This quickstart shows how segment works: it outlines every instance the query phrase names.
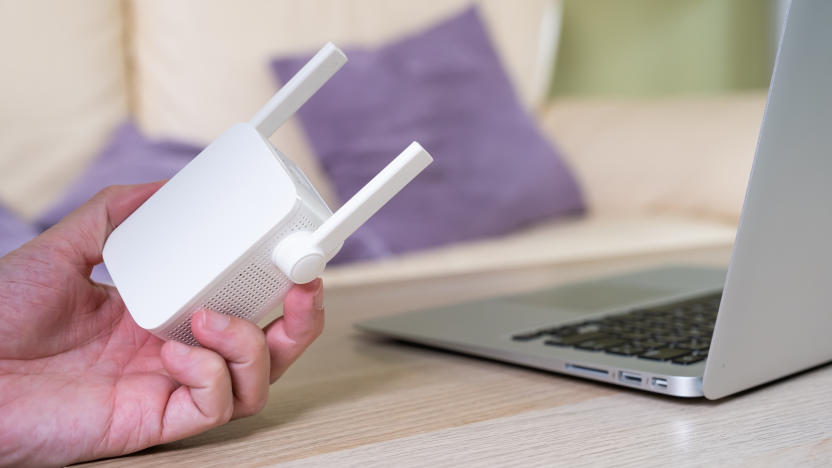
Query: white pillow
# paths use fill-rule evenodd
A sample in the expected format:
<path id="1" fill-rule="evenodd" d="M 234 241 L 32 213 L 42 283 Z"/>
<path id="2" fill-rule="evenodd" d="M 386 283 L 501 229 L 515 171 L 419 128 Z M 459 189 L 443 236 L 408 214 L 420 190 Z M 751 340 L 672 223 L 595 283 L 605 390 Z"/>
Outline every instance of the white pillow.
<path id="1" fill-rule="evenodd" d="M 15 211 L 30 219 L 55 200 L 95 155 L 114 127 L 127 117 L 127 101 L 122 4 L 114 1 L 80 0 L 69 2 L 61 0 L 40 0 L 12 1 L 0 1 L 0 74 L 4 83 L 0 94 L 0 128 L 3 136 L 0 142 L 0 200 Z"/>
<path id="2" fill-rule="evenodd" d="M 581 183 L 590 209 L 596 212 L 627 212 L 680 213 L 725 221 L 733 225 L 738 221 L 743 202 L 765 104 L 765 93 L 753 93 L 744 95 L 675 97 L 668 99 L 563 99 L 555 101 L 542 119 L 546 134 L 552 137 Z"/>
<path id="3" fill-rule="evenodd" d="M 253 0 L 245 2 L 190 0 L 172 2 L 163 0 L 144 0 L 132 2 L 134 67 L 138 123 L 150 136 L 165 136 L 207 143 L 234 123 L 247 120 L 278 89 L 268 65 L 270 59 L 281 55 L 313 52 L 329 40 L 344 48 L 353 45 L 373 45 L 428 26 L 465 8 L 471 0 L 445 0 L 441 2 L 370 0 Z M 495 42 L 521 97 L 531 107 L 540 103 L 545 93 L 554 52 L 553 27 L 558 10 L 552 0 L 525 0 L 522 5 L 502 0 L 479 1 Z M 323 176 L 297 123 L 291 122 L 271 140 L 301 167 L 331 204 L 335 201 L 331 187 Z"/>

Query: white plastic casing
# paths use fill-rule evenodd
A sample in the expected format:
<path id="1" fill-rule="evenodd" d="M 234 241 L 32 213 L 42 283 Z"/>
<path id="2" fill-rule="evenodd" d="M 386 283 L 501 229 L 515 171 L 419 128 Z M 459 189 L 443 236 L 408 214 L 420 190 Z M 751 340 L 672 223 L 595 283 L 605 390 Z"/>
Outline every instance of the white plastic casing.
<path id="1" fill-rule="evenodd" d="M 344 204 L 314 232 L 303 231 L 294 233 L 278 244 L 273 253 L 273 262 L 295 282 L 304 283 L 311 281 L 322 273 L 326 264 L 341 247 L 345 239 L 354 232 L 434 160 L 418 142 L 413 142 Z"/>
<path id="2" fill-rule="evenodd" d="M 243 123 L 232 127 L 204 150 L 113 231 L 105 245 L 103 253 L 104 261 L 129 311 L 138 325 L 165 339 L 173 339 L 190 344 L 197 344 L 190 331 L 190 316 L 198 309 L 207 308 L 257 323 L 280 304 L 292 283 L 272 262 L 272 251 L 283 238 L 296 231 L 312 231 L 333 214 L 303 174 L 250 124 Z"/>
<path id="3" fill-rule="evenodd" d="M 432 162 L 431 156 L 415 141 L 333 214 L 300 170 L 266 140 L 346 62 L 346 55 L 329 42 L 257 112 L 249 123 L 235 125 L 205 149 L 113 231 L 104 246 L 103 259 L 135 323 L 161 337 L 197 345 L 190 328 L 193 312 L 203 308 L 259 323 L 280 304 L 293 283 L 307 283 L 322 273 L 326 263 L 339 251 L 345 239 Z"/>

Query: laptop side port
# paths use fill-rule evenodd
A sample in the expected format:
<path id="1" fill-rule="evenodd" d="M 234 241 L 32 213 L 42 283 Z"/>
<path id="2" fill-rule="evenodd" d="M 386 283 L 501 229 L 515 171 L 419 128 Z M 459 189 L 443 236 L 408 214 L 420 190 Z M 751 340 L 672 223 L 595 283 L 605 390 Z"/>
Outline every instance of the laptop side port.
<path id="1" fill-rule="evenodd" d="M 635 385 L 639 386 L 642 384 L 643 380 L 642 376 L 637 373 L 625 371 L 619 371 L 618 376 L 619 381 L 631 385 Z"/>
<path id="2" fill-rule="evenodd" d="M 590 375 L 598 377 L 608 377 L 609 373 L 607 370 L 574 364 L 570 363 L 565 363 L 565 370 Z"/>
<path id="3" fill-rule="evenodd" d="M 654 388 L 665 390 L 668 388 L 668 382 L 666 378 L 654 377 L 651 379 L 651 383 Z"/>

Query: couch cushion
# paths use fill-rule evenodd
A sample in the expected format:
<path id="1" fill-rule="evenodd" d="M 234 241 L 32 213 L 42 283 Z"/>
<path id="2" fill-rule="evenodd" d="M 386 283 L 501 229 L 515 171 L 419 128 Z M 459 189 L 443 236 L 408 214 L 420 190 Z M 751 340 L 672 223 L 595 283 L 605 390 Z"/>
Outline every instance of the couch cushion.
<path id="1" fill-rule="evenodd" d="M 434 26 L 378 48 L 353 50 L 350 62 L 300 110 L 299 115 L 314 149 L 343 202 L 353 195 L 413 140 L 420 141 L 436 160 L 348 240 L 333 262 L 364 260 L 471 239 L 504 234 L 537 221 L 582 212 L 583 205 L 576 182 L 517 99 L 476 8 L 472 7 Z M 308 56 L 278 59 L 273 63 L 283 83 L 308 62 Z"/>
<path id="2" fill-rule="evenodd" d="M 31 219 L 58 195 L 94 156 L 114 127 L 126 117 L 127 101 L 124 65 L 122 7 L 121 2 L 42 0 L 0 2 L 0 74 L 3 78 L 3 88 L 0 100 L 0 126 L 4 135 L 0 146 L 0 199 L 15 211 Z"/>
<path id="3" fill-rule="evenodd" d="M 347 287 L 433 278 L 439 278 L 472 273 L 510 271 L 520 268 L 527 268 L 703 248 L 731 246 L 736 229 L 729 225 L 676 216 L 636 215 L 595 215 L 576 220 L 549 222 L 507 236 L 453 245 L 383 260 L 358 263 L 327 268 L 323 277 L 328 287 Z"/>
<path id="4" fill-rule="evenodd" d="M 17 248 L 37 235 L 39 232 L 33 224 L 24 221 L 11 212 L 4 206 L 0 203 L 0 257 Z"/>
<path id="5" fill-rule="evenodd" d="M 417 30 L 463 8 L 471 0 L 449 0 L 441 2 L 392 2 L 384 0 L 293 0 L 240 2 L 193 0 L 171 2 L 163 0 L 143 0 L 130 3 L 133 21 L 131 34 L 135 58 L 134 77 L 138 123 L 152 136 L 164 136 L 204 143 L 209 142 L 234 123 L 247 120 L 277 90 L 268 69 L 269 57 L 310 52 L 331 40 L 340 46 L 375 45 L 404 33 Z M 523 9 L 503 0 L 483 0 L 482 5 L 497 46 L 526 103 L 539 103 L 548 85 L 548 74 L 553 57 L 551 34 L 556 11 L 551 0 L 526 0 Z M 271 140 L 297 163 L 328 201 L 335 200 L 296 124 L 290 121 Z"/>
<path id="6" fill-rule="evenodd" d="M 628 212 L 676 213 L 721 220 L 735 224 L 739 217 L 753 158 L 765 103 L 765 95 L 761 93 L 741 95 L 642 100 L 610 99 L 600 100 L 571 98 L 556 100 L 541 115 L 542 125 L 548 135 L 557 141 L 582 184 L 590 209 L 601 212 L 621 213 Z"/>
<path id="7" fill-rule="evenodd" d="M 38 223 L 44 229 L 54 224 L 81 205 L 106 186 L 118 184 L 137 184 L 171 178 L 204 149 L 184 142 L 161 140 L 150 140 L 139 132 L 132 122 L 127 122 L 116 129 L 108 142 L 95 160 L 87 166 L 83 173 L 58 199 L 50 208 L 36 218 Z"/>

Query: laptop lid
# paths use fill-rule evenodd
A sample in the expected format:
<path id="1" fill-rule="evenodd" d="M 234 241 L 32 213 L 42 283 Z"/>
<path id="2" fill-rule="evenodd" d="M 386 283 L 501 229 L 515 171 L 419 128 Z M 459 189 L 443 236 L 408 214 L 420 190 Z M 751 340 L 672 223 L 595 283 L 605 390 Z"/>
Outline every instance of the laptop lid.
<path id="1" fill-rule="evenodd" d="M 719 398 L 832 360 L 832 205 L 832 37 L 832 2 L 825 0 L 793 0 L 777 57 L 753 166 L 704 377 L 703 390 L 707 399 Z"/>

